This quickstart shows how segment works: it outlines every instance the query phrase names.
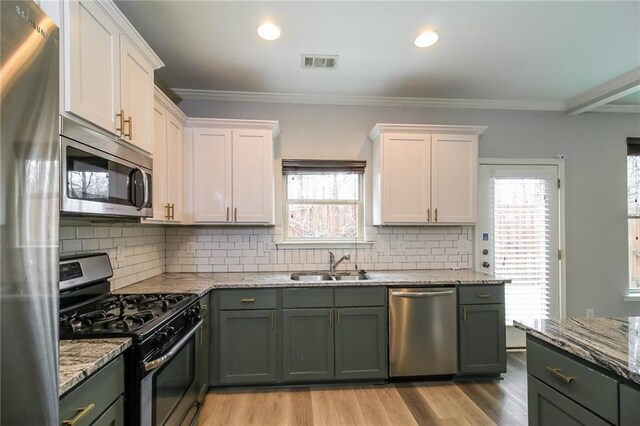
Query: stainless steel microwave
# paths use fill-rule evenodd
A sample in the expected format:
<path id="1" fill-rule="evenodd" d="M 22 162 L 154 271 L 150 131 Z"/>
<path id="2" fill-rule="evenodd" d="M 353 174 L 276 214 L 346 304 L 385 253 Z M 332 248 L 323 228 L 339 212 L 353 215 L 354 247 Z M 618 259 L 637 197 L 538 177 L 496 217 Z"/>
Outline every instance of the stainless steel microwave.
<path id="1" fill-rule="evenodd" d="M 152 158 L 148 155 L 129 147 L 118 141 L 62 116 L 61 121 L 60 151 L 61 183 L 61 215 L 68 215 L 126 217 L 152 217 Z"/>

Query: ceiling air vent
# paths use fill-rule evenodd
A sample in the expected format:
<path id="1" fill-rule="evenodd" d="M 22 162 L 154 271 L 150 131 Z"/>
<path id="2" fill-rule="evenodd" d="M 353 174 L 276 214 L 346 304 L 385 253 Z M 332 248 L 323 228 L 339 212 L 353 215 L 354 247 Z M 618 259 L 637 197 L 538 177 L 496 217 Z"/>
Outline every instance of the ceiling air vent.
<path id="1" fill-rule="evenodd" d="M 334 69 L 337 67 L 338 55 L 316 55 L 302 54 L 302 68 L 313 69 Z"/>

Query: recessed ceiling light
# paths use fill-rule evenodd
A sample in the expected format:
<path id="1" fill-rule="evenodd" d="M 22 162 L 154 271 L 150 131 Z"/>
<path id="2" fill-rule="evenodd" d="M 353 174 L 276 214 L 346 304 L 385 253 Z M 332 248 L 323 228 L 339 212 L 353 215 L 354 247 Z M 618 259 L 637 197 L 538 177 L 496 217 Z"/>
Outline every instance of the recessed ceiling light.
<path id="1" fill-rule="evenodd" d="M 416 38 L 415 43 L 416 47 L 427 47 L 431 46 L 437 42 L 439 38 L 439 36 L 437 32 L 429 30 L 422 33 Z"/>
<path id="2" fill-rule="evenodd" d="M 272 23 L 264 23 L 258 27 L 257 32 L 260 37 L 266 40 L 272 41 L 280 38 L 281 34 L 281 28 L 276 25 Z"/>

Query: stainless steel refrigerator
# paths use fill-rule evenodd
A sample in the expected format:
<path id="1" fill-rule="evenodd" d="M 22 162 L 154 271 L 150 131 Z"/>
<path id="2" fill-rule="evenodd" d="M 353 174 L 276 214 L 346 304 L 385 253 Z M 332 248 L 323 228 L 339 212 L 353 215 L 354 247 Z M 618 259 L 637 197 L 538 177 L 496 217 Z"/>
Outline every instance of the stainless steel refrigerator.
<path id="1" fill-rule="evenodd" d="M 32 2 L 19 2 L 0 0 L 0 292 L 0 424 L 5 425 L 58 425 L 58 291 L 59 145 L 59 65 L 59 48 L 58 27 Z"/>

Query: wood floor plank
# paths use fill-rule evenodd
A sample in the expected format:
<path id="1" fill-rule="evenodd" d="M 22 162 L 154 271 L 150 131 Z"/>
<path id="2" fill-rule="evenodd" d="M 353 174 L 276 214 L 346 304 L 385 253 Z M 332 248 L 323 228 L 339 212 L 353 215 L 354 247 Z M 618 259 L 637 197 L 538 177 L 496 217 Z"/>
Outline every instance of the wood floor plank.
<path id="1" fill-rule="evenodd" d="M 416 425 L 491 425 L 517 426 L 527 424 L 526 357 L 523 353 L 508 353 L 508 372 L 503 375 L 504 380 L 456 382 L 435 382 L 393 383 L 382 385 L 354 385 L 264 389 L 215 390 L 208 393 L 197 424 L 205 426 L 240 426 L 263 425 L 332 426 L 389 425 L 393 426 Z"/>

